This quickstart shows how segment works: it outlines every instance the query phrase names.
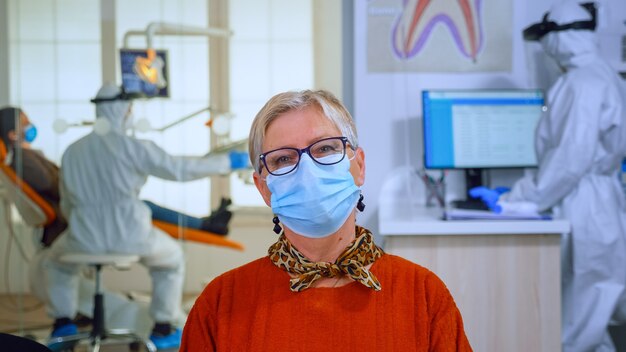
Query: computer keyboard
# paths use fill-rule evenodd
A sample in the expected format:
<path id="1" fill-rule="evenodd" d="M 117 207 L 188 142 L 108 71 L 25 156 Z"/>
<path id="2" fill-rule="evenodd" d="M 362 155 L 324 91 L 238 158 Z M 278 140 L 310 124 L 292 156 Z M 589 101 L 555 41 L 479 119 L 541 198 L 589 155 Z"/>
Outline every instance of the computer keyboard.
<path id="1" fill-rule="evenodd" d="M 452 208 L 461 209 L 482 210 L 489 210 L 489 209 L 482 201 L 478 200 L 456 200 L 451 202 L 451 206 Z"/>

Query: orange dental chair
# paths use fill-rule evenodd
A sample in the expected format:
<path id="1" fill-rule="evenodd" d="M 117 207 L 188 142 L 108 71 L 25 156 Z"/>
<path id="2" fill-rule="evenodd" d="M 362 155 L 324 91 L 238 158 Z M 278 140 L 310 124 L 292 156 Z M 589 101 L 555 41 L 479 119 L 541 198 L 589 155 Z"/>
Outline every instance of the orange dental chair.
<path id="1" fill-rule="evenodd" d="M 57 218 L 54 209 L 27 184 L 23 181 L 7 163 L 7 150 L 3 142 L 0 140 L 0 183 L 3 187 L 7 198 L 10 202 L 14 204 L 25 223 L 33 227 L 43 227 L 50 224 Z"/>

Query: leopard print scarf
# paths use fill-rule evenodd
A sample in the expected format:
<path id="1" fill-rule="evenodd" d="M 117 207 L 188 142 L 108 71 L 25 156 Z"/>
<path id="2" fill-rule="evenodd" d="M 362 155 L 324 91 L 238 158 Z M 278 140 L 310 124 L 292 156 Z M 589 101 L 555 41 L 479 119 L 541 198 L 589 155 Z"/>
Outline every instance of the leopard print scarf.
<path id="1" fill-rule="evenodd" d="M 323 277 L 330 278 L 345 274 L 364 285 L 377 291 L 381 290 L 380 282 L 365 266 L 373 263 L 384 254 L 383 250 L 374 243 L 372 235 L 369 230 L 356 225 L 356 238 L 337 259 L 334 263 L 326 262 L 312 262 L 291 245 L 283 233 L 278 240 L 269 248 L 268 253 L 270 260 L 278 267 L 297 276 L 290 280 L 290 289 L 294 292 L 299 292 L 308 288 L 319 279 Z"/>

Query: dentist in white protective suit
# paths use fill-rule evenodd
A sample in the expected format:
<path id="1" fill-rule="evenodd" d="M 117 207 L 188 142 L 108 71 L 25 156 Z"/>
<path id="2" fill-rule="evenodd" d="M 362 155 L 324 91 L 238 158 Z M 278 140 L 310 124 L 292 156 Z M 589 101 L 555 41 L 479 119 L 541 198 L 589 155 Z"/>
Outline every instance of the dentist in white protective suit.
<path id="1" fill-rule="evenodd" d="M 180 330 L 172 325 L 179 313 L 184 277 L 184 261 L 182 249 L 174 239 L 152 226 L 150 210 L 138 196 L 149 175 L 169 180 L 182 181 L 192 180 L 217 174 L 226 174 L 232 170 L 228 155 L 205 157 L 185 157 L 171 156 L 151 141 L 137 139 L 126 134 L 125 128 L 129 123 L 131 97 L 115 85 L 105 84 L 99 90 L 95 99 L 97 117 L 108 120 L 109 130 L 91 133 L 69 146 L 62 158 L 61 173 L 61 206 L 69 224 L 68 234 L 52 245 L 48 258 L 47 279 L 50 313 L 55 320 L 52 337 L 72 334 L 75 330 L 70 321 L 76 313 L 77 298 L 75 285 L 80 268 L 59 262 L 58 257 L 66 252 L 105 253 L 123 253 L 140 255 L 141 263 L 148 268 L 152 281 L 152 298 L 150 306 L 150 314 L 155 323 L 150 337 L 158 348 L 177 347 L 180 340 Z"/>
<path id="2" fill-rule="evenodd" d="M 626 281 L 626 207 L 624 194 L 618 178 L 621 161 L 626 154 L 626 96 L 622 80 L 606 61 L 599 56 L 595 30 L 596 24 L 596 6 L 569 1 L 554 5 L 541 22 L 527 28 L 524 32 L 525 40 L 539 40 L 545 52 L 557 61 L 564 72 L 549 90 L 547 98 L 549 113 L 540 120 L 536 132 L 536 150 L 539 164 L 536 175 L 523 178 L 515 183 L 510 193 L 502 197 L 508 201 L 531 201 L 541 210 L 553 208 L 571 223 L 571 233 L 563 236 L 562 323 L 563 351 L 615 351 L 607 328 L 613 314 L 624 308 L 622 302 Z"/>

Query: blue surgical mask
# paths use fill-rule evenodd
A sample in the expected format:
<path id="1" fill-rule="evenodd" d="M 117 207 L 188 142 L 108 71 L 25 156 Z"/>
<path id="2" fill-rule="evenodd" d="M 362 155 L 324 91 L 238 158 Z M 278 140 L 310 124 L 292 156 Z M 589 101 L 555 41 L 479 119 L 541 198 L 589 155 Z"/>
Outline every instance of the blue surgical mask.
<path id="1" fill-rule="evenodd" d="M 36 127 L 32 124 L 30 124 L 24 127 L 24 141 L 28 143 L 32 143 L 35 139 L 37 135 L 37 131 Z"/>
<path id="2" fill-rule="evenodd" d="M 358 201 L 360 192 L 350 172 L 350 160 L 346 157 L 339 163 L 332 165 L 320 165 L 313 161 L 307 154 L 303 153 L 299 164 L 296 170 L 288 174 L 281 176 L 268 175 L 266 179 L 267 186 L 271 192 L 271 206 L 273 211 L 284 225 L 296 233 L 309 238 L 323 238 L 335 233 L 343 225 L 354 209 Z"/>

